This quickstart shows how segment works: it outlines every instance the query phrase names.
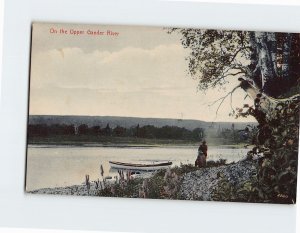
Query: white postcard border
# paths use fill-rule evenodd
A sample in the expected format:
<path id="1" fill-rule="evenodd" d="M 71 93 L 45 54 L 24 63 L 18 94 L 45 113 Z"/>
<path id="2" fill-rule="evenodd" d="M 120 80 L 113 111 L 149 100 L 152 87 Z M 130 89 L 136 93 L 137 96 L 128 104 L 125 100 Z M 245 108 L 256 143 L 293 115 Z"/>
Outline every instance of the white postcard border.
<path id="1" fill-rule="evenodd" d="M 202 28 L 300 32 L 300 6 L 245 5 L 214 3 L 143 1 L 133 0 L 129 1 L 73 0 L 10 0 L 5 2 L 5 8 L 3 48 L 3 68 L 1 80 L 0 137 L 0 226 L 84 230 L 96 230 L 126 232 L 179 232 L 220 232 L 224 233 L 243 232 L 279 232 L 296 232 L 296 206 L 290 205 L 227 203 L 159 200 L 138 200 L 134 199 L 31 195 L 24 193 L 28 87 L 30 47 L 30 27 L 32 22 L 51 22 L 136 25 L 167 26 L 188 26 Z"/>

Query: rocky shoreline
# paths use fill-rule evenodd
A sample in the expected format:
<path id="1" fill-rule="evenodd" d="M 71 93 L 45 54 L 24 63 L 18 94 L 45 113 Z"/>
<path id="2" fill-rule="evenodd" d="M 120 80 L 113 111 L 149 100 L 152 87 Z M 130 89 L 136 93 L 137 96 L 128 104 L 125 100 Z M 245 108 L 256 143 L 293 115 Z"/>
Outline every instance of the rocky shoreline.
<path id="1" fill-rule="evenodd" d="M 90 184 L 89 191 L 87 188 L 86 184 L 82 183 L 83 184 L 69 186 L 63 187 L 45 188 L 29 191 L 26 193 L 35 194 L 41 194 L 60 195 L 66 195 L 85 196 L 98 196 L 99 190 L 101 190 L 97 186 L 96 181 L 91 181 Z M 146 173 L 141 175 L 137 175 L 134 177 L 141 178 L 150 178 L 153 173 Z M 110 185 L 114 185 L 114 181 L 110 180 L 112 181 L 107 180 L 106 183 Z M 103 181 L 102 184 L 103 186 Z"/>
<path id="2" fill-rule="evenodd" d="M 213 167 L 202 168 L 196 171 L 189 172 L 185 174 L 181 177 L 181 183 L 179 191 L 179 199 L 190 200 L 199 200 L 210 201 L 212 200 L 214 191 L 218 188 L 219 182 L 224 179 L 236 187 L 238 187 L 242 184 L 247 181 L 256 174 L 257 170 L 257 161 L 253 160 L 244 160 L 235 163 L 221 166 Z M 98 196 L 99 190 L 95 182 L 90 182 L 90 187 L 88 191 L 86 184 L 69 186 L 67 187 L 45 188 L 27 192 L 34 194 L 74 195 L 79 196 Z"/>
<path id="3" fill-rule="evenodd" d="M 85 196 L 97 196 L 98 189 L 97 191 L 96 186 L 96 185 L 93 181 L 90 185 L 90 189 L 88 192 L 87 186 L 83 184 L 64 187 L 46 188 L 39 189 L 31 191 L 26 192 L 28 193 L 33 194 L 41 194 L 60 195 L 66 195 Z"/>
<path id="4" fill-rule="evenodd" d="M 188 173 L 184 175 L 179 193 L 180 199 L 191 200 L 198 200 L 211 201 L 214 191 L 218 188 L 220 180 L 225 179 L 229 183 L 237 188 L 242 184 L 247 181 L 256 174 L 257 170 L 257 162 L 254 160 L 244 160 L 233 164 L 225 165 L 217 167 L 205 168 L 192 172 Z"/>

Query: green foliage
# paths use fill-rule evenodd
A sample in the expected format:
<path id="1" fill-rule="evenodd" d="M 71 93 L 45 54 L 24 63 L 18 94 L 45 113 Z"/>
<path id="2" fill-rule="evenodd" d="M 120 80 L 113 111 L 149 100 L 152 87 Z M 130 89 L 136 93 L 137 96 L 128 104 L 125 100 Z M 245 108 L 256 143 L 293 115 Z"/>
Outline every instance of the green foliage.
<path id="1" fill-rule="evenodd" d="M 212 200 L 217 201 L 241 202 L 249 202 L 250 200 L 254 203 L 256 199 L 257 201 L 257 198 L 253 199 L 253 195 L 252 193 L 254 189 L 253 184 L 257 183 L 256 182 L 256 177 L 252 177 L 252 179 L 248 181 L 238 185 L 234 185 L 232 184 L 227 180 L 223 177 L 222 177 L 218 183 L 218 185 L 214 192 L 212 196 Z"/>
<path id="2" fill-rule="evenodd" d="M 188 49 L 189 53 L 187 58 L 188 62 L 188 72 L 190 76 L 199 81 L 198 88 L 205 91 L 210 88 L 221 87 L 237 77 L 243 77 L 254 82 L 257 87 L 262 90 L 270 96 L 276 97 L 286 92 L 297 83 L 299 76 L 300 68 L 300 47 L 299 45 L 300 39 L 298 34 L 288 33 L 257 32 L 245 31 L 223 30 L 205 30 L 189 28 L 172 28 L 167 32 L 172 33 L 177 32 L 182 35 L 181 40 L 183 47 Z M 267 77 L 266 83 L 261 80 Z M 266 52 L 269 56 L 263 56 Z"/>
<path id="3" fill-rule="evenodd" d="M 159 175 L 155 175 L 149 179 L 148 182 L 147 198 L 156 199 L 162 198 L 163 195 L 165 182 L 164 181 L 163 176 Z"/>
<path id="4" fill-rule="evenodd" d="M 220 159 L 216 161 L 208 160 L 206 163 L 206 167 L 216 167 L 226 165 L 226 159 Z"/>
<path id="5" fill-rule="evenodd" d="M 185 174 L 199 170 L 200 169 L 191 164 L 181 164 L 180 166 L 176 166 L 170 169 L 164 170 L 160 170 L 156 172 L 149 178 L 144 179 L 142 178 L 126 179 L 120 178 L 118 182 L 112 183 L 104 182 L 104 187 L 101 189 L 99 189 L 96 195 L 100 196 L 115 197 L 145 198 L 156 199 L 180 199 L 179 193 L 182 181 L 182 178 Z M 209 167 L 220 166 L 225 164 L 227 160 L 223 160 L 219 159 L 221 160 L 214 162 L 209 160 Z"/>
<path id="6" fill-rule="evenodd" d="M 300 98 L 298 97 L 289 99 L 285 102 L 278 103 L 277 106 L 266 115 L 258 114 L 257 108 L 250 108 L 246 111 L 241 113 L 246 115 L 254 115 L 260 123 L 253 141 L 256 146 L 248 153 L 248 157 L 252 157 L 259 156 L 259 167 L 257 181 L 253 190 L 252 201 L 256 201 L 282 203 L 295 203 L 296 199 L 297 168 L 298 154 L 299 117 L 299 108 Z"/>
<path id="7" fill-rule="evenodd" d="M 83 135 L 88 133 L 89 129 L 88 125 L 84 124 L 80 124 L 82 125 L 78 126 L 78 134 L 83 134 Z"/>
<path id="8" fill-rule="evenodd" d="M 258 188 L 264 193 L 264 197 L 268 200 L 281 203 L 295 203 L 296 199 L 297 168 L 298 156 L 299 114 L 299 99 L 297 100 L 278 105 L 275 110 L 276 118 L 268 122 L 268 125 L 263 127 L 261 130 L 265 138 L 259 140 L 264 142 L 258 149 L 264 147 L 264 157 L 260 162 L 260 166 L 258 176 Z M 270 150 L 265 150 L 266 147 Z"/>
<path id="9" fill-rule="evenodd" d="M 248 159 L 258 158 L 258 169 L 257 176 L 252 178 L 249 182 L 236 187 L 229 183 L 227 180 L 223 179 L 218 183 L 218 187 L 215 191 L 214 200 L 233 201 L 265 202 L 272 203 L 296 203 L 296 197 L 297 172 L 298 150 L 299 120 L 299 113 L 300 99 L 298 95 L 296 98 L 291 98 L 284 102 L 279 103 L 275 108 L 270 110 L 267 114 L 260 114 L 258 108 L 247 106 L 246 110 L 238 112 L 244 117 L 248 115 L 252 115 L 258 119 L 259 125 L 254 132 L 253 142 L 255 145 L 252 150 L 248 152 Z"/>
<path id="10" fill-rule="evenodd" d="M 184 48 L 188 48 L 190 53 L 187 59 L 189 63 L 188 72 L 194 78 L 199 80 L 198 88 L 205 91 L 210 88 L 221 87 L 235 76 L 243 76 L 239 86 L 246 91 L 260 91 L 254 101 L 254 106 L 245 106 L 232 111 L 231 115 L 238 117 L 254 116 L 259 124 L 257 128 L 253 129 L 250 136 L 254 136 L 252 142 L 256 146 L 248 154 L 248 158 L 260 157 L 257 178 L 248 183 L 242 193 L 249 192 L 249 197 L 238 196 L 233 193 L 239 193 L 239 188 L 233 187 L 225 181 L 220 183 L 219 198 L 225 200 L 247 200 L 256 202 L 295 203 L 296 197 L 299 121 L 299 98 L 288 98 L 285 102 L 271 98 L 263 103 L 263 99 L 271 96 L 277 98 L 289 92 L 299 93 L 299 88 L 293 92 L 293 87 L 299 84 L 300 60 L 299 35 L 289 33 L 253 32 L 241 31 L 186 29 L 174 28 L 169 30 L 169 34 L 176 31 L 182 34 L 181 42 Z M 234 131 L 225 130 L 221 135 L 234 138 L 238 136 Z M 222 104 L 226 97 L 233 93 L 236 88 L 218 100 Z M 272 105 L 278 103 L 276 107 L 267 105 Z M 268 54 L 268 56 L 261 55 Z"/>
<path id="11" fill-rule="evenodd" d="M 188 71 L 191 76 L 199 80 L 198 88 L 201 90 L 205 90 L 212 87 L 222 87 L 223 84 L 227 83 L 226 77 L 231 77 L 242 74 L 246 74 L 246 69 L 240 62 L 241 58 L 248 60 L 250 59 L 249 37 L 248 33 L 244 31 L 220 30 L 206 30 L 186 28 L 174 28 L 168 31 L 171 33 L 177 31 L 182 35 L 181 41 L 184 48 L 188 48 L 190 52 L 187 58 L 189 64 Z"/>
<path id="12" fill-rule="evenodd" d="M 185 175 L 187 173 L 192 172 L 198 170 L 199 170 L 199 168 L 191 164 L 181 164 L 180 166 L 176 166 L 170 170 L 174 172 L 178 175 L 181 176 L 181 175 Z"/>
<path id="13" fill-rule="evenodd" d="M 113 184 L 105 183 L 104 188 L 99 190 L 96 195 L 100 196 L 113 197 L 138 197 L 139 195 L 139 187 L 140 187 L 142 183 L 142 179 L 133 179 L 129 180 L 123 180 L 117 183 Z"/>
<path id="14" fill-rule="evenodd" d="M 112 128 L 107 123 L 106 127 L 102 128 L 99 126 L 89 126 L 85 124 L 78 125 L 77 135 L 76 134 L 75 125 L 61 125 L 57 124 L 53 125 L 38 124 L 36 125 L 28 125 L 28 135 L 29 139 L 36 137 L 47 137 L 63 135 L 75 135 L 80 137 L 85 135 L 107 137 L 130 137 L 134 138 L 157 139 L 184 140 L 197 141 L 202 140 L 205 136 L 204 129 L 200 128 L 197 128 L 193 130 L 189 130 L 181 127 L 174 126 L 170 126 L 156 127 L 152 125 L 148 125 L 140 127 L 139 125 L 127 129 L 123 127 L 119 126 Z"/>
<path id="15" fill-rule="evenodd" d="M 56 124 L 51 125 L 51 127 L 45 124 L 37 124 L 33 125 L 28 125 L 28 136 L 31 137 L 39 136 L 46 137 L 50 135 L 74 135 L 75 133 L 74 125 Z"/>

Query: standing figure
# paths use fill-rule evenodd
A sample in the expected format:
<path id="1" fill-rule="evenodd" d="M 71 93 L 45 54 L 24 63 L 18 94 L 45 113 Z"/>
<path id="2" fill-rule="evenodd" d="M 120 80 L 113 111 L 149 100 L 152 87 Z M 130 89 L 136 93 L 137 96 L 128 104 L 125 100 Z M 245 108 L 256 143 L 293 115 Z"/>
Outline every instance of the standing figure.
<path id="1" fill-rule="evenodd" d="M 206 142 L 207 141 L 203 141 L 201 145 L 199 146 L 198 150 L 198 154 L 197 158 L 195 162 L 195 166 L 202 167 L 206 166 L 207 151 L 208 149 Z"/>
<path id="2" fill-rule="evenodd" d="M 208 147 L 205 140 L 204 140 L 200 146 L 199 145 L 198 152 L 201 151 L 202 151 L 205 156 L 206 159 L 207 157 L 207 155 Z"/>

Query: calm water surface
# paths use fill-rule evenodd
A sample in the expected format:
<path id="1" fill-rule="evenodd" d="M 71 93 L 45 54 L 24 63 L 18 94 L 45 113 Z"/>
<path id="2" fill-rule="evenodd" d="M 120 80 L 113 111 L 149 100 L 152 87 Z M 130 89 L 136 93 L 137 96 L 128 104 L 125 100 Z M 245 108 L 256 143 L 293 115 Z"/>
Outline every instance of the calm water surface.
<path id="1" fill-rule="evenodd" d="M 100 176 L 100 165 L 102 164 L 104 168 L 104 176 L 110 176 L 114 177 L 118 172 L 111 170 L 108 161 L 114 161 L 138 163 L 146 162 L 148 163 L 162 161 L 172 161 L 174 165 L 194 163 L 197 153 L 197 147 L 188 146 L 186 147 L 131 147 L 124 148 L 116 147 L 75 147 L 55 146 L 51 147 L 47 146 L 29 146 L 27 156 L 27 177 L 26 186 L 28 191 L 41 188 L 58 187 L 84 183 L 86 174 L 90 175 L 90 180 L 97 180 Z M 228 147 L 222 146 L 209 147 L 208 154 L 208 160 L 226 159 L 228 163 L 244 158 L 249 149 Z"/>

